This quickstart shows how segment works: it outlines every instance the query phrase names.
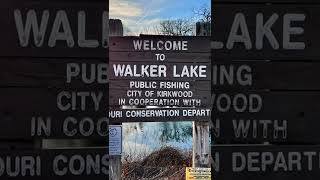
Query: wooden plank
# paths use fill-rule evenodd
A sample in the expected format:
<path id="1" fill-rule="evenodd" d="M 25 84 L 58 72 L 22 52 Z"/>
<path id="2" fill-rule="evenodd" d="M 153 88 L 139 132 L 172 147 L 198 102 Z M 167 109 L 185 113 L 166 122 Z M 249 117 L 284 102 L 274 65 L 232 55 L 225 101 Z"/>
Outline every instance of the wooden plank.
<path id="1" fill-rule="evenodd" d="M 211 72 L 211 63 L 168 63 L 146 62 L 138 62 L 134 63 L 130 62 L 119 62 L 115 63 L 110 63 L 109 79 L 112 80 L 127 80 L 127 79 L 144 81 L 149 80 L 160 80 L 183 81 L 189 81 L 210 80 Z"/>
<path id="2" fill-rule="evenodd" d="M 255 179 L 264 180 L 279 180 L 288 179 L 297 180 L 301 179 L 310 180 L 318 179 L 320 177 L 319 164 L 319 156 L 320 148 L 318 145 L 312 146 L 297 145 L 293 146 L 258 146 L 260 145 L 251 146 L 241 145 L 243 146 L 229 145 L 224 146 L 212 146 L 213 168 L 212 171 L 213 179 L 226 180 L 234 179 L 241 180 L 251 180 Z"/>
<path id="3" fill-rule="evenodd" d="M 120 167 L 122 167 L 121 160 L 121 156 L 110 156 L 110 165 L 109 169 L 110 173 L 109 176 L 109 180 L 116 180 L 121 179 L 122 168 Z"/>
<path id="4" fill-rule="evenodd" d="M 92 89 L 88 89 L 84 88 L 69 89 L 63 88 L 1 88 L 0 99 L 2 103 L 0 105 L 0 117 L 2 120 L 0 135 L 0 139 L 15 139 L 19 138 L 26 139 L 30 139 L 35 137 L 58 138 L 104 138 L 107 136 L 107 127 L 108 123 L 106 110 L 108 106 L 108 92 L 102 89 L 93 91 Z M 42 124 L 46 128 L 41 127 Z"/>
<path id="5" fill-rule="evenodd" d="M 183 90 L 185 89 L 177 90 L 171 90 L 147 89 L 133 90 L 115 89 L 111 89 L 109 96 L 109 106 L 123 106 L 121 105 L 130 106 L 167 106 L 190 107 L 194 107 L 192 106 L 201 107 L 209 107 L 211 103 L 210 96 L 211 98 L 211 92 L 209 89 L 204 91 L 198 90 Z M 150 98 L 150 93 L 154 94 Z M 125 101 L 122 103 L 120 103 L 120 100 Z"/>
<path id="6" fill-rule="evenodd" d="M 211 114 L 210 108 L 172 108 L 174 107 L 168 108 L 129 108 L 125 108 L 127 109 L 116 107 L 109 107 L 109 114 L 110 124 L 128 122 L 154 122 L 161 121 L 159 122 L 168 121 L 209 121 Z"/>
<path id="7" fill-rule="evenodd" d="M 209 140 L 210 136 L 209 131 L 209 122 L 193 122 L 193 135 L 192 133 L 193 141 L 193 146 L 192 163 L 192 167 L 197 168 L 210 168 L 210 147 Z"/>
<path id="8" fill-rule="evenodd" d="M 211 75 L 210 54 L 210 39 L 207 37 L 190 37 L 158 36 L 142 36 L 138 37 L 110 37 L 110 67 L 109 71 L 110 87 L 110 103 L 109 116 L 112 123 L 154 121 L 174 121 L 181 120 L 186 121 L 195 120 L 204 121 L 209 120 L 209 109 L 203 108 L 208 107 L 210 100 L 210 81 Z M 166 95 L 162 96 L 148 96 L 144 93 L 150 91 L 154 92 L 178 90 L 182 92 L 189 92 L 194 94 L 190 98 L 196 98 L 202 102 L 195 105 L 196 104 L 181 104 L 183 99 Z M 194 116 L 191 120 L 191 115 L 185 115 L 183 118 L 183 112 L 187 112 L 186 107 L 204 107 L 202 108 L 192 108 L 196 111 L 202 111 L 204 115 L 198 118 Z M 168 83 L 172 83 L 176 82 L 183 83 L 188 83 L 188 87 L 160 87 L 163 82 Z M 144 103 L 147 101 L 160 101 L 162 100 L 173 100 L 175 104 Z M 133 108 L 141 108 L 139 109 L 121 109 L 121 105 L 129 105 Z M 126 93 L 134 91 L 136 93 L 143 93 L 132 97 Z M 129 101 L 134 98 L 138 101 L 133 104 Z M 157 109 L 146 107 L 148 106 L 158 106 Z M 162 59 L 157 56 L 161 54 L 166 57 Z M 182 108 L 172 110 L 174 106 Z M 165 114 L 171 112 L 176 114 Z M 143 104 L 140 100 L 144 100 Z M 189 85 L 193 88 L 191 90 Z"/>
<path id="9" fill-rule="evenodd" d="M 107 72 L 108 65 L 105 59 L 85 59 L 87 58 L 80 59 L 70 58 L 72 59 L 65 58 L 61 59 L 53 58 L 0 58 L 0 87 L 24 87 L 45 88 L 52 87 L 81 88 L 85 86 L 89 89 L 97 88 L 104 89 L 108 89 Z"/>
<path id="10" fill-rule="evenodd" d="M 114 62 L 127 61 L 134 62 L 138 62 L 142 61 L 142 62 L 154 60 L 155 62 L 156 57 L 155 53 L 151 52 L 109 52 L 110 62 L 116 61 Z M 211 53 L 185 53 L 181 52 L 177 53 L 171 53 L 171 52 L 165 54 L 166 58 L 165 62 L 211 62 Z"/>
<path id="11" fill-rule="evenodd" d="M 259 61 L 220 61 L 216 60 L 212 65 L 212 89 L 244 89 L 259 90 L 263 89 L 276 90 L 320 90 L 320 83 L 317 82 L 315 78 L 320 76 L 320 63 L 306 62 L 297 62 L 287 61 L 281 62 Z"/>
<path id="12" fill-rule="evenodd" d="M 84 2 L 84 1 L 75 3 L 70 1 L 68 2 L 56 1 L 52 2 L 42 1 L 15 1 L 3 1 L 0 11 L 0 21 L 2 25 L 0 32 L 0 37 L 3 43 L 0 43 L 1 52 L 0 56 L 37 57 L 94 57 L 105 58 L 107 54 L 108 39 L 108 17 L 107 10 L 108 6 L 105 1 Z M 37 33 L 34 29 L 36 26 L 31 26 L 33 30 L 29 32 L 24 33 L 26 22 L 28 18 L 29 22 L 38 20 L 38 29 L 43 22 L 43 33 Z M 46 16 L 42 16 L 45 12 Z M 84 41 L 86 40 L 94 40 L 92 41 Z"/>
<path id="13" fill-rule="evenodd" d="M 75 178 L 81 180 L 85 180 L 90 178 L 99 179 L 104 179 L 108 178 L 109 170 L 108 171 L 109 159 L 106 148 L 94 148 L 90 149 L 71 149 L 39 150 L 22 150 L 0 151 L 0 163 L 3 170 L 1 171 L 0 176 L 3 180 L 13 179 L 13 178 L 18 180 L 31 178 L 36 180 L 45 179 L 51 180 L 60 179 L 66 180 Z M 6 166 L 11 163 L 12 169 Z"/>
<path id="14" fill-rule="evenodd" d="M 106 118 L 107 114 L 104 110 L 108 105 L 108 95 L 107 72 L 106 70 L 108 66 L 103 59 L 84 59 L 28 58 L 1 58 L 0 75 L 0 93 L 1 105 L 0 116 L 3 121 L 1 126 L 0 139 L 31 139 L 39 137 L 44 138 L 89 138 L 94 139 L 105 138 L 105 135 L 107 127 Z M 57 98 L 59 93 L 65 92 L 61 104 L 71 102 L 71 93 L 84 93 L 95 92 L 97 96 L 100 90 L 103 96 L 100 101 L 101 106 L 96 111 L 93 101 L 86 98 L 86 102 L 83 102 L 86 109 L 82 111 L 80 107 L 82 103 L 78 95 L 75 110 L 62 110 L 57 106 L 58 100 Z M 51 123 L 47 132 L 43 130 L 38 133 L 39 124 L 40 122 Z M 102 131 L 105 134 L 98 133 L 97 128 L 98 122 L 102 123 Z M 85 129 L 80 130 L 80 122 L 89 121 L 84 124 Z M 73 75 L 68 78 L 68 69 L 72 69 Z M 105 67 L 103 71 L 97 69 L 101 66 Z M 80 70 L 75 74 L 75 66 Z M 74 134 L 69 132 L 70 129 L 77 132 Z M 93 126 L 94 132 L 90 132 Z M 63 127 L 68 124 L 69 128 Z M 98 80 L 101 76 L 103 80 Z M 91 119 L 84 120 L 87 117 Z M 101 72 L 100 76 L 98 72 Z M 74 119 L 68 118 L 73 117 Z"/>
<path id="15" fill-rule="evenodd" d="M 109 25 L 110 31 L 109 29 L 110 35 L 109 33 L 110 38 L 112 36 L 123 36 L 123 27 L 122 23 L 120 19 L 109 19 Z"/>
<path id="16" fill-rule="evenodd" d="M 105 138 L 107 129 L 107 114 L 105 110 L 108 106 L 108 96 L 107 65 L 104 59 L 77 59 L 73 58 L 69 59 L 45 58 L 0 58 L 0 77 L 0 92 L 1 105 L 0 116 L 3 121 L 1 128 L 0 139 L 32 139 L 37 137 L 46 138 L 89 138 L 94 139 Z M 64 93 L 62 97 L 61 104 L 65 105 L 72 102 L 72 94 L 78 93 L 82 94 L 86 96 L 90 93 L 97 95 L 101 94 L 101 98 L 99 104 L 99 108 L 94 108 L 93 99 L 86 97 L 86 102 L 82 101 L 78 94 L 74 105 L 74 109 L 63 110 L 57 106 L 59 102 L 58 97 L 59 93 Z M 51 125 L 46 124 L 49 130 L 38 132 L 41 122 L 47 123 L 51 122 Z M 97 131 L 98 122 L 100 122 L 101 130 Z M 68 131 L 71 129 L 76 131 L 75 134 Z M 81 111 L 81 104 L 86 108 Z M 81 122 L 83 123 L 84 129 L 80 127 Z M 86 116 L 91 119 L 85 120 Z M 64 127 L 66 124 L 70 128 Z M 93 127 L 93 132 L 90 131 Z M 74 119 L 68 118 L 73 117 Z"/>
<path id="17" fill-rule="evenodd" d="M 117 156 L 111 156 L 110 159 L 110 163 L 109 170 L 110 168 L 109 178 L 110 180 L 114 180 L 121 179 L 122 172 L 122 168 L 121 155 Z M 112 22 L 117 22 L 118 26 L 114 26 L 114 27 L 116 30 L 116 32 L 114 34 L 117 36 L 123 36 L 123 27 L 121 21 L 122 20 L 116 20 Z M 115 83 L 118 89 L 119 88 L 122 86 L 119 87 L 119 84 Z M 119 122 L 117 125 L 121 125 Z M 119 82 L 121 81 L 117 81 L 115 82 Z M 111 35 L 112 37 L 112 32 Z M 110 52 L 109 53 L 110 55 Z"/>
<path id="18" fill-rule="evenodd" d="M 297 61 L 302 60 L 310 60 L 319 61 L 319 55 L 318 51 L 320 40 L 318 34 L 319 5 L 312 5 L 280 4 L 215 4 L 213 8 L 214 25 L 213 26 L 213 38 L 212 47 L 214 52 L 213 59 L 228 59 L 251 60 L 283 60 L 288 59 Z M 266 22 L 270 23 L 264 27 Z"/>
<path id="19" fill-rule="evenodd" d="M 318 130 L 320 114 L 318 110 L 320 105 L 320 93 L 316 91 L 315 92 L 297 91 L 254 91 L 246 90 L 242 91 L 238 90 L 217 90 L 213 92 L 212 101 L 212 119 L 214 142 L 260 142 L 265 142 L 269 141 L 274 142 L 299 143 L 316 143 L 320 142 L 320 138 Z"/>
<path id="20" fill-rule="evenodd" d="M 155 80 L 151 81 L 146 81 L 149 82 L 156 82 L 156 83 L 159 87 L 159 83 L 163 84 L 164 83 L 171 83 L 167 86 L 163 85 L 161 87 L 166 89 L 169 90 L 176 90 L 183 89 L 195 91 L 207 91 L 211 89 L 211 85 L 210 81 L 166 81 L 158 80 Z M 132 82 L 132 80 L 109 80 L 109 88 L 110 92 L 112 90 L 139 90 L 141 87 L 137 85 L 138 86 L 130 86 L 130 82 Z M 142 88 L 143 89 L 153 89 L 151 88 Z M 187 88 L 182 88 L 185 87 Z"/>
<path id="21" fill-rule="evenodd" d="M 152 36 L 144 35 L 146 36 L 134 37 L 110 37 L 110 51 L 119 52 L 149 52 L 159 53 L 182 52 L 189 53 L 187 52 L 198 53 L 210 53 L 211 49 L 210 48 L 210 37 L 188 36 Z M 135 49 L 134 42 L 139 48 Z"/>

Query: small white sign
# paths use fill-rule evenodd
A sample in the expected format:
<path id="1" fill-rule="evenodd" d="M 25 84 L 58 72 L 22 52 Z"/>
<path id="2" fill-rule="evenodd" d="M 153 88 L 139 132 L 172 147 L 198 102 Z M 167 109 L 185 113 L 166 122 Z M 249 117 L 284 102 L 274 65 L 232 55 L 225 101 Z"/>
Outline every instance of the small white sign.
<path id="1" fill-rule="evenodd" d="M 109 155 L 121 155 L 122 153 L 122 126 L 120 125 L 109 125 Z"/>

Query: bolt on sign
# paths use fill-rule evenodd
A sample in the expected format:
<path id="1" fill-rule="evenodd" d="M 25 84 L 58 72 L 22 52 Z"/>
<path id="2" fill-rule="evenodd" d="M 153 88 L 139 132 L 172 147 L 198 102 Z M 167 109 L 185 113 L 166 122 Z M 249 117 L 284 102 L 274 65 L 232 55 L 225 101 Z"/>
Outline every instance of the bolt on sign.
<path id="1" fill-rule="evenodd" d="M 210 81 L 211 77 L 210 40 L 204 37 L 190 37 L 146 36 L 138 37 L 112 37 L 110 40 L 110 58 L 109 73 L 110 85 L 109 104 L 110 108 L 109 115 L 112 121 L 118 122 L 131 121 L 148 121 L 193 120 L 207 120 L 210 116 Z"/>
<path id="2" fill-rule="evenodd" d="M 227 1 L 220 1 L 213 5 L 213 14 L 215 18 L 213 28 L 213 44 L 212 82 L 212 108 L 214 113 L 212 117 L 212 134 L 215 142 L 248 142 L 259 143 L 263 142 L 310 143 L 320 142 L 320 135 L 317 128 L 320 124 L 317 120 L 320 115 L 318 110 L 320 97 L 319 84 L 315 79 L 319 73 L 319 62 L 320 56 L 318 52 L 320 39 L 317 35 L 320 3 L 291 0 L 284 4 L 278 1 L 264 1 L 260 3 L 253 3 L 249 0 L 244 3 L 240 0 L 235 3 Z"/>
<path id="3" fill-rule="evenodd" d="M 211 168 L 197 168 L 187 167 L 186 170 L 186 180 L 211 180 Z"/>
<path id="4" fill-rule="evenodd" d="M 46 138 L 106 138 L 108 134 L 108 120 L 105 110 L 108 106 L 108 97 L 107 64 L 108 56 L 107 49 L 108 21 L 106 1 L 97 1 L 93 2 L 85 1 L 78 2 L 64 1 L 15 1 L 6 1 L 1 4 L 0 19 L 2 26 L 0 33 L 2 39 L 0 57 L 0 97 L 1 101 L 0 110 L 0 118 L 4 120 L 0 128 L 0 138 L 5 139 L 29 139 L 37 137 Z"/>

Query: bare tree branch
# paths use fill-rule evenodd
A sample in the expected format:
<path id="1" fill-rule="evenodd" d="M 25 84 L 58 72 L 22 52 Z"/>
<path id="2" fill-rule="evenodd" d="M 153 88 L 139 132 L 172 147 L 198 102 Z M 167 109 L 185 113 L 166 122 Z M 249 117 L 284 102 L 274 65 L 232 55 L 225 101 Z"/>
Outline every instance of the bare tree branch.
<path id="1" fill-rule="evenodd" d="M 194 9 L 193 12 L 195 15 L 196 17 L 197 15 L 197 21 L 201 21 L 206 23 L 210 23 L 211 21 L 211 11 L 210 6 L 204 5 L 198 9 Z"/>
<path id="2" fill-rule="evenodd" d="M 181 19 L 171 20 L 164 20 L 160 22 L 159 26 L 159 30 L 160 34 L 164 35 L 173 36 L 182 36 L 193 35 L 194 26 L 194 22 L 192 20 L 185 18 Z"/>

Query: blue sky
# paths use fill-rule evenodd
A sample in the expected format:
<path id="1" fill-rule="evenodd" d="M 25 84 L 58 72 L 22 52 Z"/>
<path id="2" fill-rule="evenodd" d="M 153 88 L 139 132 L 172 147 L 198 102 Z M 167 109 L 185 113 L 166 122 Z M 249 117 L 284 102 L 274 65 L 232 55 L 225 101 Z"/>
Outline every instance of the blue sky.
<path id="1" fill-rule="evenodd" d="M 167 19 L 174 19 L 188 17 L 193 17 L 193 9 L 198 9 L 206 4 L 209 8 L 211 0 L 109 0 L 109 12 L 110 18 L 117 18 L 122 20 L 124 25 L 125 25 L 126 29 L 130 29 L 131 33 L 126 35 L 137 35 L 143 31 L 153 31 L 149 28 L 151 28 L 158 24 L 160 20 Z"/>

